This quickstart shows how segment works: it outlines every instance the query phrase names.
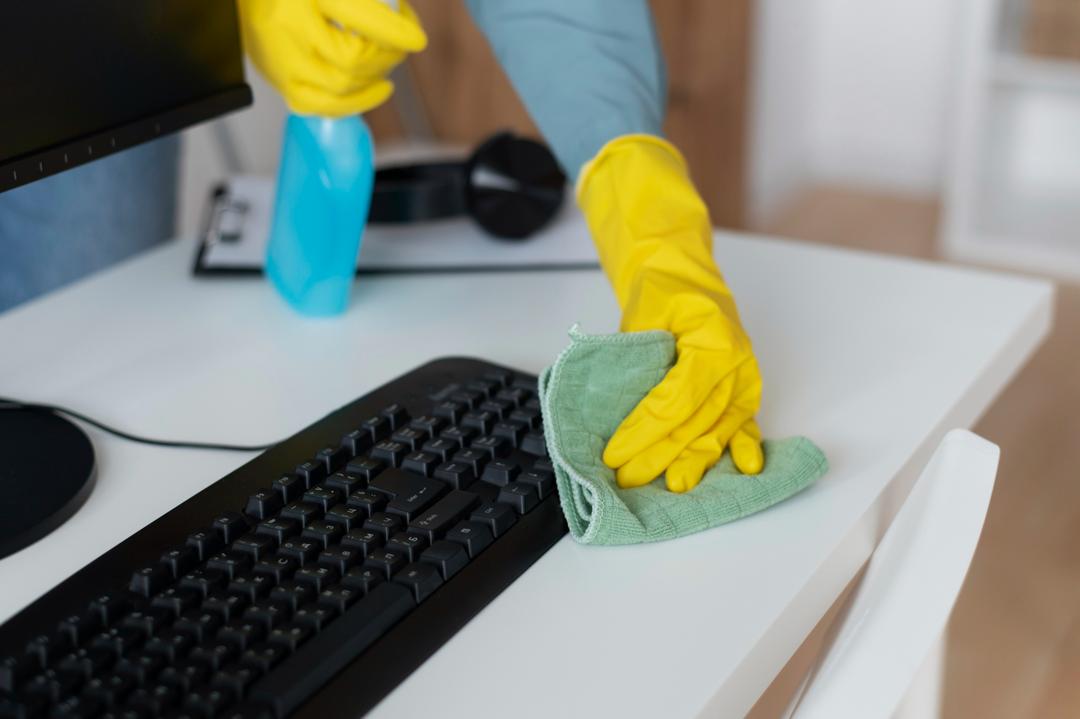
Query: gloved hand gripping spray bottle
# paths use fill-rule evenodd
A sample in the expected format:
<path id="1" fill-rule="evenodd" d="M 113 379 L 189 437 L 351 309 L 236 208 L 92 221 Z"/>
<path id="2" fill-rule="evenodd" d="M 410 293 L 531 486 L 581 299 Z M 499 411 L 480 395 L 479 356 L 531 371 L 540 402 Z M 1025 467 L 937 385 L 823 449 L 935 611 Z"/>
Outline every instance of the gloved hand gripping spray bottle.
<path id="1" fill-rule="evenodd" d="M 266 259 L 267 275 L 281 296 L 300 313 L 313 316 L 331 316 L 343 313 L 347 307 L 372 192 L 374 175 L 374 151 L 370 131 L 359 115 L 334 118 L 291 114 L 286 121 L 273 218 Z M 397 0 L 383 0 L 397 10 Z"/>

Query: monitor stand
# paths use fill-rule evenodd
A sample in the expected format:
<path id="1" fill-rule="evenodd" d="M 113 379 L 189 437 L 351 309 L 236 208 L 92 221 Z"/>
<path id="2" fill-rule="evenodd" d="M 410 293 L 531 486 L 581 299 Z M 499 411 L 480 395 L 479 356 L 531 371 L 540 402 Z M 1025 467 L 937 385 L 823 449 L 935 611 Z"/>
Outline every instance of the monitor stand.
<path id="1" fill-rule="evenodd" d="M 90 440 L 81 429 L 66 419 L 44 411 L 13 409 L 0 411 L 0 558 L 10 555 L 41 538 L 62 524 L 81 506 L 91 492 L 95 477 L 95 456 Z"/>

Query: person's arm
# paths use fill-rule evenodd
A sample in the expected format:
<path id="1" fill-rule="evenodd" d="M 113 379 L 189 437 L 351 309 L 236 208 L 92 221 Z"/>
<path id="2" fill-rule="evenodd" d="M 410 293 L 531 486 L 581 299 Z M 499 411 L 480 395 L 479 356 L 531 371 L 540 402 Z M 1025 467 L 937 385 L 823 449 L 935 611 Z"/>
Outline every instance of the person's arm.
<path id="1" fill-rule="evenodd" d="M 663 65 L 649 8 L 645 0 L 469 0 L 469 6 L 529 111 L 575 185 L 577 197 L 622 311 L 622 331 L 667 330 L 675 336 L 678 356 L 674 367 L 622 422 L 606 446 L 603 457 L 621 487 L 641 486 L 663 474 L 669 491 L 691 491 L 723 453 L 729 450 L 737 467 L 746 474 L 762 471 L 764 459 L 755 415 L 760 405 L 762 383 L 749 338 L 742 327 L 733 298 L 712 257 L 712 226 L 706 206 L 693 185 L 683 156 L 661 136 L 665 86 Z"/>
<path id="2" fill-rule="evenodd" d="M 665 69 L 647 0 L 466 0 L 473 17 L 486 36 L 516 90 L 570 178 L 574 181 L 584 163 L 596 156 L 602 147 L 613 138 L 631 134 L 661 135 L 666 89 Z"/>

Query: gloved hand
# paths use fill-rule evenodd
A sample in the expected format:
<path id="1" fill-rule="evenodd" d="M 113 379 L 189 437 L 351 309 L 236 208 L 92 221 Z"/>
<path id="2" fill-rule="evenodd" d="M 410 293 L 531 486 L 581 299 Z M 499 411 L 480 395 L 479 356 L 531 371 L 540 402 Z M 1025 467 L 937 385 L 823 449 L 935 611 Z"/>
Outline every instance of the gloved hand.
<path id="1" fill-rule="evenodd" d="M 741 325 L 735 303 L 712 257 L 712 228 L 707 209 L 688 176 L 684 160 L 675 148 L 659 137 L 630 134 L 608 143 L 582 170 L 577 194 L 599 252 L 601 263 L 612 284 L 622 311 L 621 331 L 667 330 L 676 337 L 677 364 L 621 423 L 605 449 L 602 460 L 615 470 L 619 487 L 643 486 L 666 471 L 667 489 L 676 492 L 690 491 L 697 483 L 728 447 L 739 471 L 754 475 L 763 469 L 760 431 L 754 419 L 760 404 L 762 382 L 750 341 Z"/>
<path id="2" fill-rule="evenodd" d="M 283 96 L 291 110 L 298 113 L 335 117 L 365 112 L 384 102 L 392 93 L 394 85 L 385 77 L 408 53 L 423 50 L 427 40 L 416 15 L 404 0 L 400 0 L 400 11 L 380 0 L 238 0 L 244 47 L 255 65 Z"/>

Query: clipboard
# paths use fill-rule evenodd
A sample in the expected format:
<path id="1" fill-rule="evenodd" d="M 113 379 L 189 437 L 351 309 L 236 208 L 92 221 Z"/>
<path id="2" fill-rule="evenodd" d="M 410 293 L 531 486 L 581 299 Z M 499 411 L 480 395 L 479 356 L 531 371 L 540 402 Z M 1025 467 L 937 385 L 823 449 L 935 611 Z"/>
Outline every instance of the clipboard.
<path id="1" fill-rule="evenodd" d="M 357 265 L 357 275 L 387 274 L 581 270 L 599 268 L 597 256 L 584 218 L 573 202 L 566 202 L 552 222 L 528 239 L 513 241 L 499 239 L 486 234 L 468 217 L 397 225 L 369 224 L 364 233 Z M 266 176 L 237 175 L 215 187 L 209 197 L 193 269 L 195 275 L 208 277 L 262 274 L 274 202 L 274 180 Z"/>

